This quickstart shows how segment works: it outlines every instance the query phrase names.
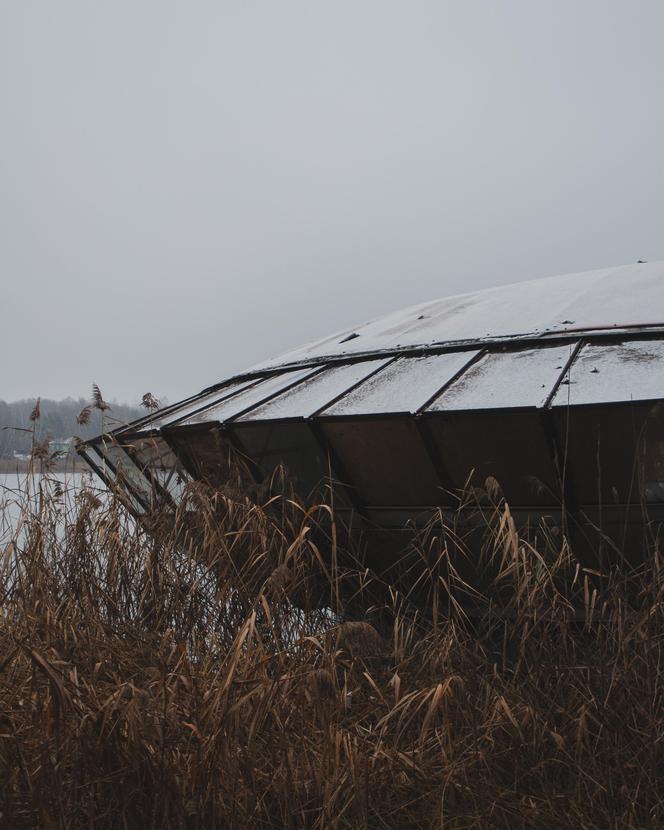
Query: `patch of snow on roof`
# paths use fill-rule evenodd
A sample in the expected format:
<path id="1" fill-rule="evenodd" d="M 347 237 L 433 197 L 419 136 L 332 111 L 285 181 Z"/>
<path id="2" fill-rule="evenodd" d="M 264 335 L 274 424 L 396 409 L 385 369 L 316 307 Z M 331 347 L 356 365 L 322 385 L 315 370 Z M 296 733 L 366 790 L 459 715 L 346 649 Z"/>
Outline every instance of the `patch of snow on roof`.
<path id="1" fill-rule="evenodd" d="M 664 325 L 664 262 L 653 262 L 544 278 L 449 297 L 411 307 L 311 343 L 254 367 L 253 371 L 310 360 L 409 347 L 440 345 L 524 336 L 534 336 L 611 327 Z"/>

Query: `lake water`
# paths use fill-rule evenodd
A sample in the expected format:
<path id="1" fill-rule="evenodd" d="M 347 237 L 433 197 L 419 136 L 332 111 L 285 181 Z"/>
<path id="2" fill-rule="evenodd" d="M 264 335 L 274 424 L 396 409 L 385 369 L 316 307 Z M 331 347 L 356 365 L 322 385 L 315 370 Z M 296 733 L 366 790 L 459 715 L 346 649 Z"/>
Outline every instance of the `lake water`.
<path id="1" fill-rule="evenodd" d="M 38 474 L 31 476 L 25 473 L 0 473 L 0 545 L 7 542 L 17 530 L 22 517 L 27 509 L 37 509 L 39 490 L 52 490 L 58 483 L 62 489 L 62 504 L 64 511 L 75 507 L 75 499 L 82 486 L 90 487 L 103 496 L 107 491 L 100 480 L 90 472 L 64 472 L 60 473 L 49 473 L 46 477 Z"/>

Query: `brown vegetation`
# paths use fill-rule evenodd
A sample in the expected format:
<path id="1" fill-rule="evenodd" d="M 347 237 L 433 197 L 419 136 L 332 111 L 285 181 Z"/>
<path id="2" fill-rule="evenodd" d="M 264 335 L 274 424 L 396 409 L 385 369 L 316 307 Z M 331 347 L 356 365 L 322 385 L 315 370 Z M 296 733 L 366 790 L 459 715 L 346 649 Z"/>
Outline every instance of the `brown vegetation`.
<path id="1" fill-rule="evenodd" d="M 664 574 L 659 550 L 653 550 L 639 574 L 591 574 L 578 568 L 563 539 L 543 538 L 536 547 L 516 532 L 505 502 L 484 500 L 486 556 L 494 575 L 489 587 L 471 597 L 478 616 L 467 618 L 469 588 L 455 581 L 447 530 L 435 522 L 410 552 L 432 583 L 443 581 L 457 602 L 411 603 L 405 593 L 355 566 L 350 551 L 339 549 L 333 514 L 324 504 L 305 506 L 278 492 L 262 507 L 192 485 L 177 516 L 153 515 L 149 534 L 130 519 L 118 502 L 87 489 L 69 495 L 46 475 L 34 493 L 20 496 L 21 520 L 4 534 L 0 583 L 0 809 L 7 827 L 76 827 L 547 828 L 656 828 L 664 822 L 663 610 Z M 366 619 L 348 619 L 349 608 L 367 607 Z"/>

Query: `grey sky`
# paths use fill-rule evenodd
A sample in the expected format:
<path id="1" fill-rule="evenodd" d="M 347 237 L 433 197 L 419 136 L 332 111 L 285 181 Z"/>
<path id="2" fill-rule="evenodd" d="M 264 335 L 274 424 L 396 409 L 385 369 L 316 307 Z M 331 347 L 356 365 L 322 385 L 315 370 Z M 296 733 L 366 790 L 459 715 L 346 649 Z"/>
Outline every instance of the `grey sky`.
<path id="1" fill-rule="evenodd" d="M 664 2 L 594 0 L 505 2 L 252 0 L 153 0 L 0 0 L 0 272 L 3 306 L 0 330 L 0 397 L 85 395 L 95 380 L 108 398 L 136 401 L 147 390 L 174 400 L 288 348 L 407 304 L 501 283 L 664 256 Z"/>

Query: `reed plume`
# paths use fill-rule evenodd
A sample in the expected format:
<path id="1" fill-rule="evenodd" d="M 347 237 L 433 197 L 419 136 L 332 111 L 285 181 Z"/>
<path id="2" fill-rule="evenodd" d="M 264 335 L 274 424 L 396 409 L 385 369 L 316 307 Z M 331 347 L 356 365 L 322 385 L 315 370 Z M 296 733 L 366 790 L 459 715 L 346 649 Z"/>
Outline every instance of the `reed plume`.
<path id="1" fill-rule="evenodd" d="M 413 542 L 393 580 L 367 569 L 362 549 L 350 543 L 327 503 L 300 504 L 290 493 L 273 491 L 263 504 L 235 498 L 198 483 L 188 485 L 175 515 L 157 512 L 138 526 L 116 498 L 88 484 L 72 492 L 45 474 L 38 488 L 4 492 L 0 563 L 0 811 L 7 827 L 356 828 L 652 828 L 664 826 L 664 707 L 664 570 L 659 547 L 653 547 L 640 571 L 594 574 L 579 567 L 565 539 L 540 528 L 529 535 L 517 529 L 496 487 L 484 496 L 481 566 L 491 577 L 480 587 L 463 583 L 462 540 L 454 536 L 454 515 L 436 516 Z"/>

